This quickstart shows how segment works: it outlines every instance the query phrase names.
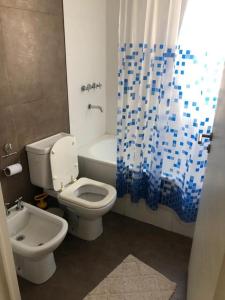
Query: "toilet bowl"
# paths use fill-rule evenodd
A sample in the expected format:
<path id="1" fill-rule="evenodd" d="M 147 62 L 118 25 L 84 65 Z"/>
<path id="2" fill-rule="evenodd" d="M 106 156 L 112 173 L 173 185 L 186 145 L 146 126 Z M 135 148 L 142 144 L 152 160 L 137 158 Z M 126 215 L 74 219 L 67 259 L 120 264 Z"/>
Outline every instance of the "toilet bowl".
<path id="1" fill-rule="evenodd" d="M 40 284 L 45 282 L 54 274 L 56 267 L 53 251 L 58 247 L 65 237 L 68 227 L 66 220 L 24 202 L 23 209 L 17 210 L 15 205 L 9 210 L 9 214 L 7 217 L 7 222 L 15 263 L 17 274 L 26 279 L 36 284 Z"/>
<path id="2" fill-rule="evenodd" d="M 76 141 L 74 136 L 62 133 L 26 146 L 26 150 L 28 154 L 28 158 L 31 182 L 35 185 L 42 187 L 47 193 L 56 198 L 65 209 L 69 225 L 69 232 L 74 235 L 82 239 L 92 241 L 101 235 L 103 231 L 102 220 L 102 216 L 110 210 L 114 204 L 116 199 L 116 191 L 114 187 L 107 184 L 86 178 L 77 179 L 79 171 L 78 166 L 78 159 Z"/>
<path id="3" fill-rule="evenodd" d="M 60 193 L 59 192 L 58 198 L 59 202 L 67 208 L 67 212 L 69 224 L 69 232 L 75 235 L 80 238 L 87 240 L 93 240 L 102 234 L 103 230 L 102 221 L 102 216 L 110 210 L 114 204 L 116 199 L 116 193 L 114 187 L 103 183 L 86 178 L 81 178 L 78 180 Z"/>

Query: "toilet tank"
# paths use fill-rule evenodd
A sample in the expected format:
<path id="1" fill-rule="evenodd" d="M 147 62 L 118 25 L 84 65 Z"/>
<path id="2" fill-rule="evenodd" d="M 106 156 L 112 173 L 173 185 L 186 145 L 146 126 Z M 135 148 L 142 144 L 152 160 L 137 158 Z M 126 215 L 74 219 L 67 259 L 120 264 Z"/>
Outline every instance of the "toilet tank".
<path id="1" fill-rule="evenodd" d="M 68 135 L 70 135 L 66 133 L 60 133 L 41 140 L 28 145 L 26 145 L 26 149 L 28 158 L 30 177 L 31 183 L 44 189 L 51 189 L 53 188 L 50 162 L 50 151 L 55 142 L 61 138 Z"/>

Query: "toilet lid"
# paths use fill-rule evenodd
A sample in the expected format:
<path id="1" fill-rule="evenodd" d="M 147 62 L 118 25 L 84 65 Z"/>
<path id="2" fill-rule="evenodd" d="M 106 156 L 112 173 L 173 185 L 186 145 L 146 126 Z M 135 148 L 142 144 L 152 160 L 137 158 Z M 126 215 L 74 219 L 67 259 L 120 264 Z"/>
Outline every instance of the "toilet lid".
<path id="1" fill-rule="evenodd" d="M 53 186 L 55 191 L 59 191 L 63 189 L 67 185 L 72 182 L 77 178 L 79 172 L 78 165 L 78 157 L 77 152 L 76 141 L 74 136 L 69 135 L 61 138 L 54 144 L 51 150 L 50 155 L 50 160 L 52 175 L 53 182 Z"/>

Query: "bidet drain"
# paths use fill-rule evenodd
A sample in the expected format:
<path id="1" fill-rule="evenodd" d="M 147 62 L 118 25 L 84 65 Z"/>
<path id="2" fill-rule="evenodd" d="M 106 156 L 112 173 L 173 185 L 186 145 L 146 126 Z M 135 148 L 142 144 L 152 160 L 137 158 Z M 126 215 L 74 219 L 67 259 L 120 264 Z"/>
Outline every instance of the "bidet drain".
<path id="1" fill-rule="evenodd" d="M 36 246 L 40 246 L 44 245 L 44 243 L 40 243 Z"/>
<path id="2" fill-rule="evenodd" d="M 21 241 L 25 239 L 25 235 L 20 235 L 16 237 L 17 242 L 18 241 Z"/>

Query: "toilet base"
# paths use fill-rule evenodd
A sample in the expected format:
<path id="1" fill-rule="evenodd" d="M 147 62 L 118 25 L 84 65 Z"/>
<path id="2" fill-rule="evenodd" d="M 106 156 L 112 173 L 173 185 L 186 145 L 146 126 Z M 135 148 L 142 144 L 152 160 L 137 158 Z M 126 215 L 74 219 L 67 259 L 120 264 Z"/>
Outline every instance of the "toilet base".
<path id="1" fill-rule="evenodd" d="M 89 241 L 92 241 L 98 238 L 103 232 L 102 217 L 99 217 L 95 219 L 86 219 L 82 217 L 76 215 L 73 210 L 68 209 L 67 211 L 68 225 L 68 232 L 73 235 L 81 239 Z"/>
<path id="2" fill-rule="evenodd" d="M 38 259 L 32 259 L 20 256 L 20 255 L 14 253 L 14 258 L 17 274 L 27 280 L 30 281 L 35 284 L 41 284 L 45 282 L 54 274 L 56 270 L 56 266 L 53 252 L 51 253 Z"/>

